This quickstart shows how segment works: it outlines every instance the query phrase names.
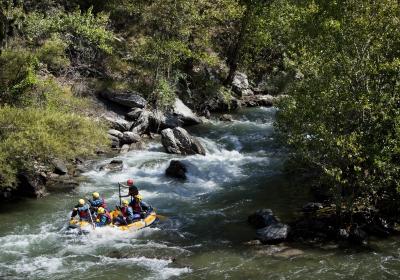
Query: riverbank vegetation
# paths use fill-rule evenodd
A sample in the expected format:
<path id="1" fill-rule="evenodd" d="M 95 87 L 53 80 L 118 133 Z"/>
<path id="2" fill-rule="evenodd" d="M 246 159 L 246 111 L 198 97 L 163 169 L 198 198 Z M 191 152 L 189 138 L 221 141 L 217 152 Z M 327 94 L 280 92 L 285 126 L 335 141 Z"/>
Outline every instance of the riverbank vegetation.
<path id="1" fill-rule="evenodd" d="M 330 203 L 334 203 L 338 214 L 342 212 L 352 213 L 359 209 L 378 208 L 391 214 L 398 206 L 400 142 L 399 91 L 399 60 L 400 36 L 398 27 L 400 9 L 397 0 L 370 1 L 216 0 L 162 0 L 65 1 L 61 0 L 18 1 L 2 0 L 0 12 L 0 117 L 1 157 L 0 170 L 2 186 L 14 184 L 17 171 L 32 159 L 42 160 L 49 156 L 62 156 L 69 157 L 92 150 L 95 146 L 107 143 L 102 127 L 85 117 L 91 112 L 90 98 L 95 92 L 108 88 L 137 91 L 144 96 L 153 108 L 167 109 L 178 96 L 201 114 L 207 107 L 208 101 L 214 99 L 228 101 L 241 95 L 231 86 L 236 72 L 242 71 L 249 75 L 253 91 L 271 94 L 290 94 L 279 105 L 276 127 L 281 139 L 290 150 L 292 171 L 312 174 L 313 181 L 330 194 Z M 67 138 L 74 130 L 75 139 Z M 228 102 L 227 110 L 232 109 Z"/>

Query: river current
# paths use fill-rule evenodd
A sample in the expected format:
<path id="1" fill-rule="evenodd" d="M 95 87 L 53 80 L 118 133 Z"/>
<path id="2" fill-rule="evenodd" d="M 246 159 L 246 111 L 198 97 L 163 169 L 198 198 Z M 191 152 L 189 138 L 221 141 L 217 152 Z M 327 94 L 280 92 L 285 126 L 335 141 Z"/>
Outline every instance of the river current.
<path id="1" fill-rule="evenodd" d="M 285 155 L 274 139 L 273 123 L 276 110 L 272 108 L 244 109 L 234 116 L 234 122 L 213 121 L 190 128 L 190 132 L 198 137 L 207 149 L 207 156 L 178 156 L 164 153 L 162 146 L 157 141 L 150 143 L 146 151 L 134 151 L 114 158 L 124 160 L 123 171 L 114 173 L 99 170 L 99 166 L 110 161 L 110 158 L 94 162 L 92 170 L 85 174 L 86 180 L 74 192 L 66 194 L 56 193 L 39 200 L 25 200 L 6 206 L 0 206 L 0 279 L 188 279 L 400 279 L 399 241 L 398 237 L 383 241 L 372 241 L 370 250 L 344 250 L 334 246 L 314 247 L 251 246 L 245 243 L 254 238 L 255 231 L 247 223 L 247 216 L 259 208 L 271 208 L 284 222 L 294 218 L 299 208 L 308 199 L 307 192 L 298 186 L 292 178 L 288 178 L 281 170 Z M 117 182 L 122 182 L 134 177 L 145 201 L 157 209 L 158 213 L 168 217 L 153 227 L 134 232 L 123 232 L 116 229 L 99 228 L 87 235 L 81 235 L 65 230 L 71 209 L 80 197 L 89 197 L 92 192 L 99 191 L 112 207 L 119 202 Z M 188 180 L 183 182 L 165 177 L 165 170 L 172 159 L 182 160 L 188 167 Z"/>

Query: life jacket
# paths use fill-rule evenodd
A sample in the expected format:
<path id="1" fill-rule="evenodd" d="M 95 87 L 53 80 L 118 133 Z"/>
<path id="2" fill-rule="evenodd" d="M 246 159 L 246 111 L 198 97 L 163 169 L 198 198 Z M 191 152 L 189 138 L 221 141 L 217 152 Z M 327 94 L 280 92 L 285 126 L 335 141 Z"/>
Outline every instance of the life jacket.
<path id="1" fill-rule="evenodd" d="M 100 214 L 106 216 L 107 219 L 106 224 L 112 223 L 111 222 L 112 219 L 110 214 L 107 210 L 104 214 Z"/>
<path id="2" fill-rule="evenodd" d="M 87 218 L 89 214 L 89 211 L 87 210 L 81 211 L 83 210 L 79 211 L 78 209 L 78 214 L 80 218 Z"/>
<path id="3" fill-rule="evenodd" d="M 125 206 L 127 207 L 121 207 L 121 212 L 124 217 L 127 217 L 128 215 L 127 211 L 129 206 Z"/>
<path id="4" fill-rule="evenodd" d="M 139 201 L 139 203 L 138 203 L 134 200 L 133 200 L 130 205 L 132 208 L 134 213 L 141 213 L 143 211 L 141 206 Z"/>
<path id="5" fill-rule="evenodd" d="M 104 207 L 102 208 L 107 209 L 107 205 L 103 197 L 102 199 L 101 197 L 102 203 L 100 207 Z"/>

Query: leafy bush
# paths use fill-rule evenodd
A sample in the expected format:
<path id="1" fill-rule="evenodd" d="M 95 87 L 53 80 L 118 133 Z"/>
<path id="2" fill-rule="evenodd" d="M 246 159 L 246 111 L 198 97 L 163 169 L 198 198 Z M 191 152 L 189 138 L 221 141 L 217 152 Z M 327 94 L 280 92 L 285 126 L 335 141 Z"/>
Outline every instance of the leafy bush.
<path id="1" fill-rule="evenodd" d="M 47 40 L 37 51 L 37 56 L 40 61 L 46 64 L 48 69 L 53 72 L 58 72 L 64 69 L 69 66 L 70 62 L 66 54 L 67 43 L 57 36 L 53 36 L 51 39 Z"/>

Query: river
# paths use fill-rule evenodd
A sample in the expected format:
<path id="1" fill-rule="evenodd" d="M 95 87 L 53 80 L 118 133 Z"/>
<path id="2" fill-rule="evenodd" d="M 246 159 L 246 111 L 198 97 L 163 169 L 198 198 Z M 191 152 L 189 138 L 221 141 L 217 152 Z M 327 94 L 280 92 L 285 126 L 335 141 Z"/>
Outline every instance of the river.
<path id="1" fill-rule="evenodd" d="M 256 108 L 243 110 L 234 115 L 234 122 L 212 121 L 189 129 L 206 146 L 207 156 L 181 156 L 166 154 L 159 142 L 150 143 L 147 151 L 134 151 L 115 158 L 124 160 L 123 172 L 111 173 L 99 171 L 98 167 L 111 159 L 105 159 L 94 163 L 92 170 L 85 174 L 86 180 L 76 191 L 66 194 L 56 193 L 39 200 L 25 200 L 9 205 L 0 206 L 0 279 L 233 279 L 400 279 L 399 238 L 371 242 L 371 250 L 339 249 L 334 246 L 307 248 L 297 245 L 295 256 L 290 257 L 283 253 L 273 253 L 279 246 L 253 247 L 245 243 L 254 238 L 255 231 L 247 223 L 247 216 L 259 208 L 271 208 L 284 221 L 294 218 L 299 208 L 308 199 L 307 192 L 296 184 L 295 180 L 286 177 L 281 170 L 285 155 L 274 139 L 273 124 L 276 108 Z M 134 178 L 144 199 L 156 208 L 157 212 L 169 218 L 152 227 L 135 232 L 125 232 L 108 228 L 97 229 L 88 235 L 77 235 L 66 230 L 66 223 L 71 209 L 80 197 L 89 197 L 92 192 L 97 191 L 104 195 L 110 206 L 118 203 L 118 188 L 116 183 L 124 181 L 128 178 Z M 180 159 L 188 165 L 188 180 L 184 182 L 166 178 L 164 173 L 171 159 Z"/>

